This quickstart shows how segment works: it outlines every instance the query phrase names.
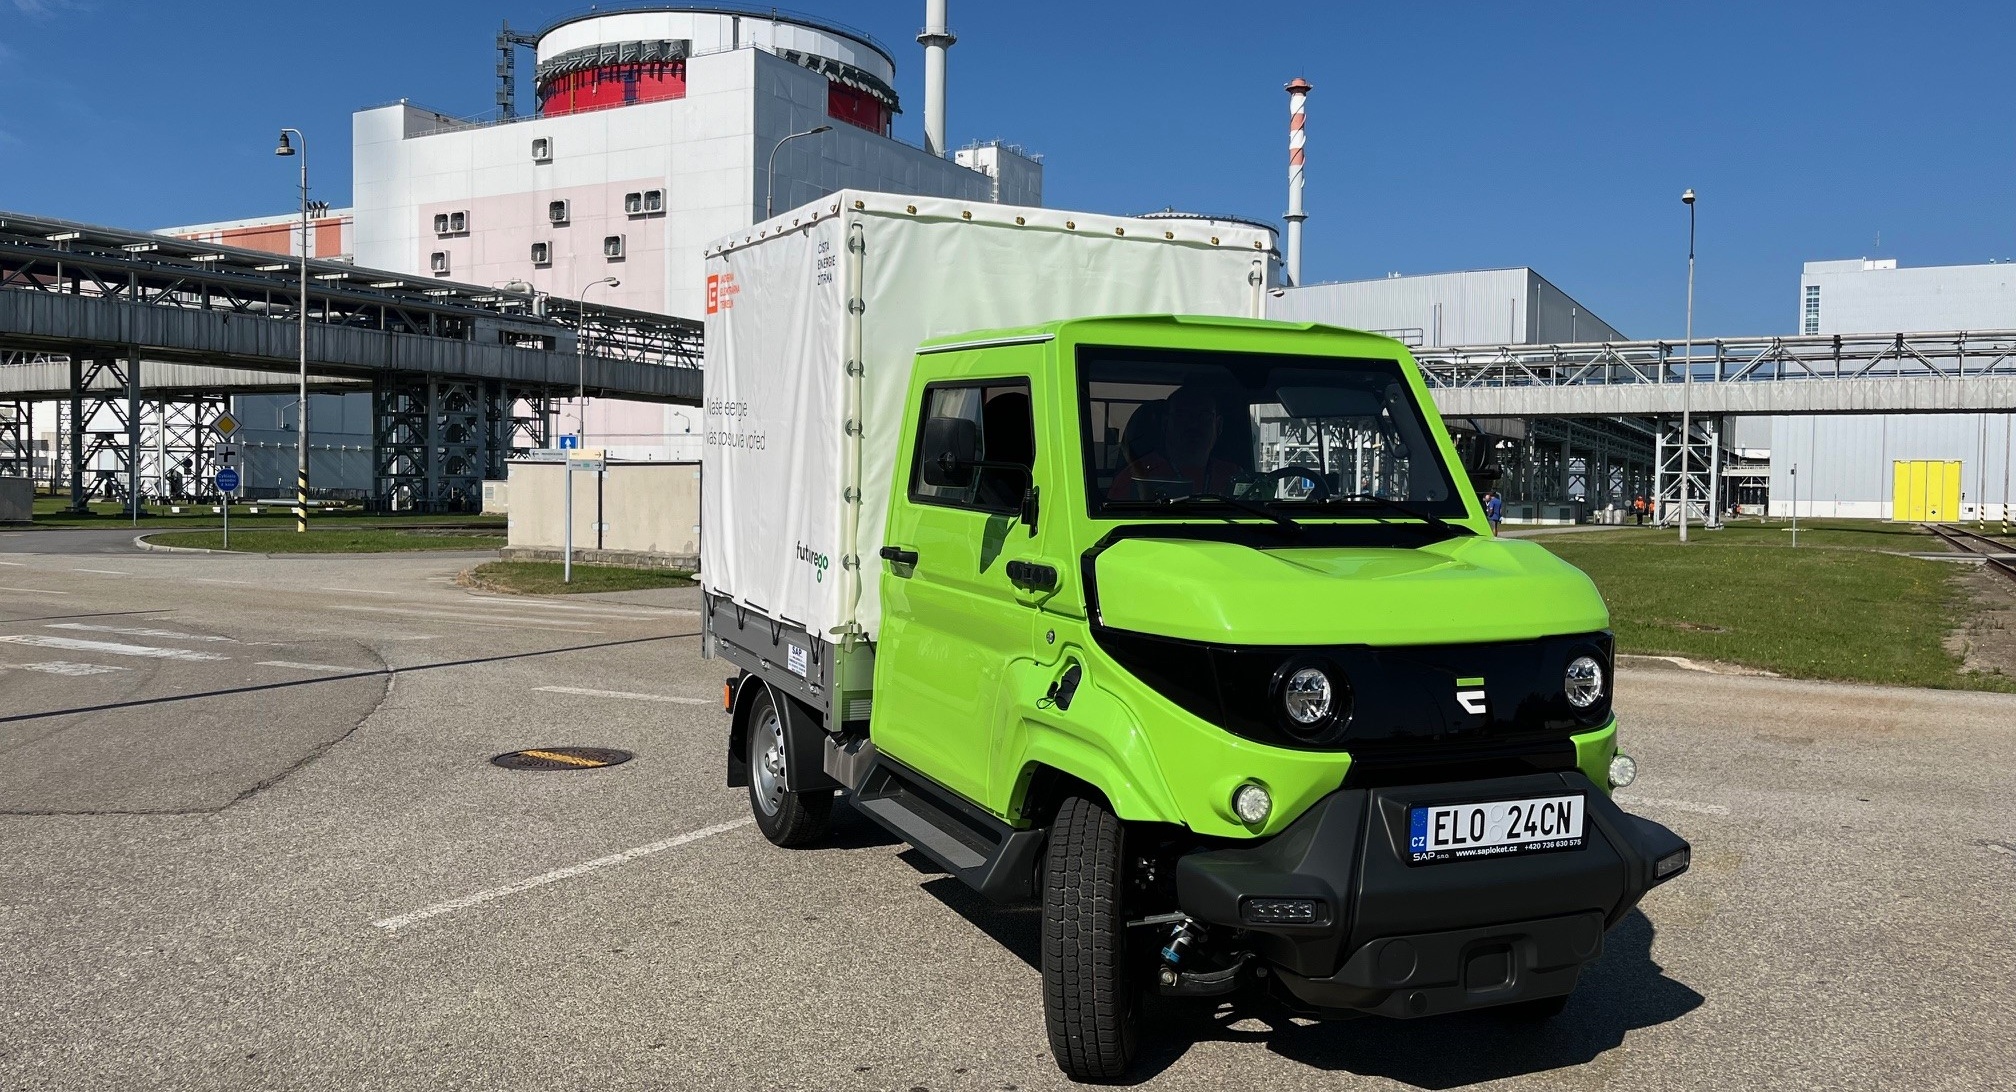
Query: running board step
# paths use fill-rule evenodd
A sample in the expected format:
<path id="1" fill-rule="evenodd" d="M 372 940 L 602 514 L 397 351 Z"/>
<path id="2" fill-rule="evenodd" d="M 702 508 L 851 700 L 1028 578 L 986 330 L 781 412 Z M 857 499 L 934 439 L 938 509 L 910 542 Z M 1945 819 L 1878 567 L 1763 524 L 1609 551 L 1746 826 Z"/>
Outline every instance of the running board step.
<path id="1" fill-rule="evenodd" d="M 994 901 L 1002 903 L 1027 902 L 1035 897 L 1034 870 L 1046 836 L 1042 829 L 1018 830 L 916 773 L 879 754 L 854 795 L 855 807 L 889 832 L 907 842 L 940 867 Z"/>

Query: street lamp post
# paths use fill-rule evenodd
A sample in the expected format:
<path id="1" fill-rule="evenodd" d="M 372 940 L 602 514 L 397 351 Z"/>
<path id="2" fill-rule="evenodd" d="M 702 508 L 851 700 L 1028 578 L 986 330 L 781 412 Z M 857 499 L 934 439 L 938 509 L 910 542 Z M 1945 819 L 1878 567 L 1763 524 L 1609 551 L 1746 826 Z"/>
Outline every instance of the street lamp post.
<path id="1" fill-rule="evenodd" d="M 774 213 L 774 171 L 776 155 L 783 144 L 793 139 L 821 134 L 832 130 L 832 125 L 823 124 L 808 130 L 789 134 L 776 142 L 769 157 L 767 173 L 765 214 L 766 220 Z"/>
<path id="2" fill-rule="evenodd" d="M 585 413 L 585 336 L 587 317 L 585 298 L 587 291 L 596 286 L 605 285 L 612 288 L 620 286 L 620 280 L 613 276 L 607 276 L 584 285 L 577 297 L 581 309 L 577 332 L 577 435 L 581 447 L 586 447 Z"/>
<path id="3" fill-rule="evenodd" d="M 312 241 L 309 220 L 309 196 L 308 151 L 305 136 L 299 129 L 282 128 L 275 154 L 283 157 L 296 155 L 296 148 L 288 142 L 290 133 L 299 144 L 301 205 L 301 273 L 299 306 L 299 371 L 296 503 L 294 509 L 297 534 L 307 531 L 307 496 L 309 477 L 308 443 L 309 409 L 307 385 L 309 260 Z"/>
<path id="4" fill-rule="evenodd" d="M 1693 318 L 1695 250 L 1695 192 L 1690 188 L 1683 192 L 1682 199 L 1689 212 L 1688 274 L 1685 349 L 1683 361 L 1683 411 L 1681 440 L 1680 507 L 1679 540 L 1682 545 L 1688 543 L 1688 508 L 1690 495 L 1691 453 L 1692 318 Z"/>

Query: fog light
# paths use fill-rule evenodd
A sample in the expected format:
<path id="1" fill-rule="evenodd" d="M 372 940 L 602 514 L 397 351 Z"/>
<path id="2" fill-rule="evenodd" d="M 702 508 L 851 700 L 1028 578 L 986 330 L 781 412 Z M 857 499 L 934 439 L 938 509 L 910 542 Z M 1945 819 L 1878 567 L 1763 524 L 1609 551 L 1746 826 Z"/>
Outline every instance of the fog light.
<path id="1" fill-rule="evenodd" d="M 1323 905 L 1320 900 L 1303 898 L 1247 898 L 1241 905 L 1241 918 L 1249 924 L 1319 924 L 1323 919 Z"/>
<path id="2" fill-rule="evenodd" d="M 1257 783 L 1247 782 L 1236 789 L 1232 799 L 1233 811 L 1239 820 L 1249 826 L 1258 827 L 1265 823 L 1271 812 L 1271 796 L 1265 787 Z"/>
<path id="3" fill-rule="evenodd" d="M 1691 850 L 1684 848 L 1659 859 L 1655 864 L 1655 882 L 1662 882 L 1685 870 L 1689 866 Z"/>
<path id="4" fill-rule="evenodd" d="M 1637 771 L 1635 760 L 1621 753 L 1614 756 L 1608 767 L 1608 780 L 1612 788 L 1624 788 L 1635 782 Z"/>

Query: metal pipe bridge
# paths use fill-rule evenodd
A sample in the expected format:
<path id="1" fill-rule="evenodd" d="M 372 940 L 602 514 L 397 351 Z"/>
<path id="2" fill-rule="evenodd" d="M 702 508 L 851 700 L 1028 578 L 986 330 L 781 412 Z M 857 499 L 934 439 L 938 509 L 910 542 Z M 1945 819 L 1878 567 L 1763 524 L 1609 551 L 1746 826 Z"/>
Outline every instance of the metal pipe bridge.
<path id="1" fill-rule="evenodd" d="M 1652 418 L 1651 492 L 1663 523 L 1677 520 L 1684 480 L 1691 519 L 1713 525 L 1729 495 L 1730 462 L 1726 419 L 1734 416 L 1896 413 L 1975 413 L 2016 411 L 2016 331 L 1992 330 L 1705 338 L 1695 342 L 1651 341 L 1541 345 L 1410 346 L 1439 409 L 1446 418 L 1503 418 L 1530 422 L 1536 430 L 1575 424 L 1575 419 Z M 1585 461 L 1562 439 L 1557 456 L 1541 451 L 1535 458 L 1555 459 L 1565 491 L 1570 460 Z M 1680 436 L 1683 401 L 1692 407 L 1693 433 Z M 1744 477 L 1756 477 L 1756 468 L 1743 468 Z"/>
<path id="2" fill-rule="evenodd" d="M 0 475 L 32 473 L 35 402 L 56 401 L 57 431 L 67 446 L 72 498 L 166 496 L 171 475 L 209 476 L 208 424 L 231 394 L 293 389 L 299 373 L 300 314 L 308 312 L 307 350 L 311 391 L 371 391 L 373 402 L 373 497 L 381 504 L 401 492 L 426 511 L 479 495 L 484 477 L 501 477 L 510 453 L 551 443 L 554 400 L 583 385 L 594 393 L 625 399 L 699 405 L 702 331 L 698 322 L 554 297 L 363 269 L 343 262 L 311 260 L 305 301 L 300 289 L 302 259 L 0 211 Z"/>

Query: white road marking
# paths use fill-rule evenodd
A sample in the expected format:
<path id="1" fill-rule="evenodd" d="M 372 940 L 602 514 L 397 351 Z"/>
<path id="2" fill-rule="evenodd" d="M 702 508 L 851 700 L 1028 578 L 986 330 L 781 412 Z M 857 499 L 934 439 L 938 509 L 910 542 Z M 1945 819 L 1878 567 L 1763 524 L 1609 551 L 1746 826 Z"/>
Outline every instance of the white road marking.
<path id="1" fill-rule="evenodd" d="M 1625 803 L 1709 815 L 1726 815 L 1730 813 L 1730 808 L 1723 805 L 1696 802 L 1684 800 L 1627 795 L 1623 798 Z"/>
<path id="2" fill-rule="evenodd" d="M 519 893 L 601 869 L 623 864 L 752 824 L 753 816 L 698 829 L 665 840 L 631 848 L 603 857 L 540 874 L 506 886 L 479 892 L 401 915 L 371 922 L 374 926 L 388 930 L 395 930 L 420 921 Z"/>
<path id="3" fill-rule="evenodd" d="M 535 599 L 470 596 L 467 601 L 489 607 L 508 609 L 537 609 L 613 617 L 644 618 L 654 617 L 664 611 L 656 609 L 635 609 L 615 607 L 592 607 L 554 603 Z"/>
<path id="4" fill-rule="evenodd" d="M 73 568 L 72 571 L 108 575 L 131 575 L 129 572 L 83 568 Z"/>
<path id="5" fill-rule="evenodd" d="M 200 661 L 222 661 L 230 658 L 219 654 L 184 649 L 124 644 L 40 635 L 0 636 L 0 642 L 5 642 L 40 647 L 148 658 Z"/>
<path id="6" fill-rule="evenodd" d="M 0 586 L 0 591 L 6 591 L 54 595 L 67 595 L 72 593 L 48 589 L 5 586 Z"/>
<path id="7" fill-rule="evenodd" d="M 284 661 L 259 661 L 257 665 L 293 669 L 342 673 L 363 672 L 374 672 L 380 669 L 369 667 L 357 667 Z"/>
<path id="8" fill-rule="evenodd" d="M 557 686 L 542 686 L 533 688 L 537 692 L 612 698 L 652 702 L 703 705 L 715 704 L 715 699 L 686 697 Z"/>
<path id="9" fill-rule="evenodd" d="M 6 561 L 0 561 L 0 565 L 15 567 L 26 567 L 25 563 Z"/>
<path id="10" fill-rule="evenodd" d="M 130 670 L 126 667 L 82 663 L 66 661 L 48 661 L 39 663 L 16 665 L 19 669 L 72 677 L 78 677 Z M 0 665 L 0 670 L 6 669 L 7 665 Z"/>
<path id="11" fill-rule="evenodd" d="M 339 604 L 334 609 L 359 612 L 382 613 L 410 616 L 453 624 L 478 625 L 498 628 L 565 629 L 584 629 L 589 623 L 513 616 L 484 616 L 420 609 L 373 607 L 357 605 Z"/>
<path id="12" fill-rule="evenodd" d="M 320 587 L 316 590 L 320 590 L 352 594 L 366 594 L 392 596 L 398 596 L 406 593 L 379 589 L 371 589 L 336 587 Z"/>
<path id="13" fill-rule="evenodd" d="M 228 584 L 241 585 L 248 585 L 252 583 L 251 581 L 214 578 L 195 578 L 195 582 Z"/>
<path id="14" fill-rule="evenodd" d="M 49 623 L 45 628 L 108 633 L 130 636 L 139 636 L 185 640 L 235 643 L 235 639 L 224 636 L 201 635 L 169 630 L 141 628 L 128 628 L 82 623 Z"/>

